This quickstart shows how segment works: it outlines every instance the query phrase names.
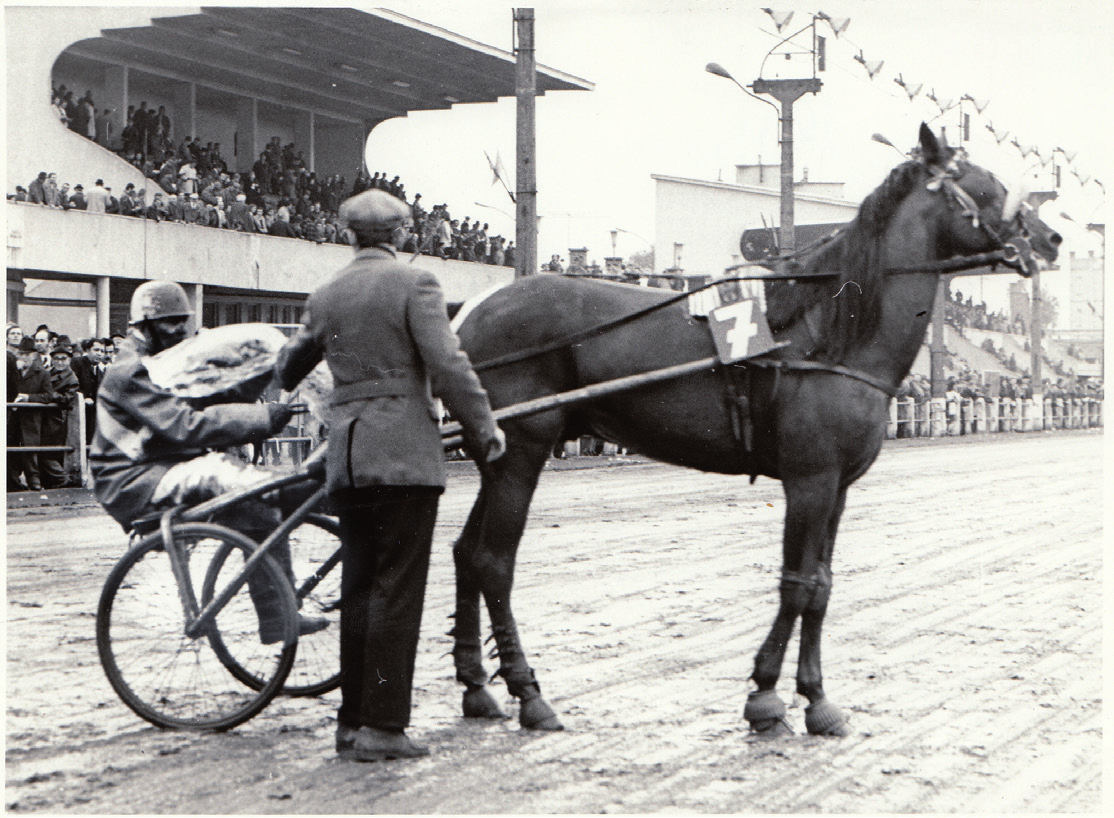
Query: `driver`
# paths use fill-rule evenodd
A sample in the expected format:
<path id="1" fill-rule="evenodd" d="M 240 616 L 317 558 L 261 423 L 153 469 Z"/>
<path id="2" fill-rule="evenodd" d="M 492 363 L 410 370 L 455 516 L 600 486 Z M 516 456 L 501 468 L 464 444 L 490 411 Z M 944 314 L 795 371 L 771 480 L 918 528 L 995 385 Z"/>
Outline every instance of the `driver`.
<path id="1" fill-rule="evenodd" d="M 229 403 L 204 406 L 177 396 L 151 382 L 145 358 L 172 347 L 188 338 L 191 312 L 184 289 L 175 282 L 149 281 L 138 286 L 131 300 L 128 335 L 105 373 L 98 392 L 96 429 L 89 456 L 95 495 L 103 508 L 128 532 L 138 517 L 180 504 L 193 504 L 273 478 L 272 472 L 246 464 L 233 456 L 208 450 L 237 446 L 275 434 L 289 424 L 294 412 L 287 404 Z M 279 508 L 255 498 L 217 516 L 217 520 L 260 543 L 281 521 Z M 260 638 L 267 645 L 283 638 L 280 602 L 258 573 L 248 586 L 260 617 Z M 288 542 L 282 541 L 270 553 L 293 583 Z M 300 616 L 300 636 L 326 628 L 328 619 Z M 284 490 L 279 503 L 288 514 L 307 496 Z"/>

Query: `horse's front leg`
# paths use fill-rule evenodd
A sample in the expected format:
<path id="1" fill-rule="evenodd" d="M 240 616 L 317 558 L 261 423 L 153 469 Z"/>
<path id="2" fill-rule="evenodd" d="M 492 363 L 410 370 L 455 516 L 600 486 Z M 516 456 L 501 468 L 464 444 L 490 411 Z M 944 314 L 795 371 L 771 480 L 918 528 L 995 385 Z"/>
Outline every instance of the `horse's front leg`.
<path id="1" fill-rule="evenodd" d="M 787 647 L 797 619 L 820 603 L 826 608 L 827 591 L 820 588 L 830 588 L 830 572 L 824 567 L 823 556 L 828 537 L 829 521 L 834 511 L 841 506 L 838 473 L 825 472 L 801 477 L 783 476 L 783 483 L 787 504 L 783 541 L 783 562 L 779 593 L 779 607 L 773 626 L 756 656 L 753 678 L 759 688 L 749 696 L 744 715 L 754 732 L 766 735 L 781 735 L 793 732 L 787 722 L 785 705 L 775 691 Z"/>
<path id="2" fill-rule="evenodd" d="M 826 612 L 832 584 L 831 562 L 836 534 L 846 499 L 846 487 L 840 487 L 836 503 L 828 521 L 827 534 L 810 597 L 801 615 L 800 647 L 797 678 L 797 692 L 808 698 L 810 703 L 806 710 L 806 727 L 809 733 L 844 737 L 850 734 L 847 718 L 838 707 L 827 700 L 823 689 L 820 648 L 823 622 Z"/>

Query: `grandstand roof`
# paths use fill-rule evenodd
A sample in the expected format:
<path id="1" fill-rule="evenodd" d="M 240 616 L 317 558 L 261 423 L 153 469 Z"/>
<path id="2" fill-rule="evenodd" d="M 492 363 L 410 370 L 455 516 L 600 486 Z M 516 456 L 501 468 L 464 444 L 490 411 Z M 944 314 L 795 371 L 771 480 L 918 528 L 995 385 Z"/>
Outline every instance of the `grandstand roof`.
<path id="1" fill-rule="evenodd" d="M 385 9 L 254 7 L 206 7 L 187 13 L 153 18 L 152 26 L 104 29 L 100 37 L 81 41 L 67 50 L 71 56 L 111 64 L 120 64 L 166 76 L 174 76 L 206 86 L 345 120 L 373 123 L 419 110 L 445 109 L 456 103 L 490 102 L 515 94 L 515 55 Z M 592 90 L 593 83 L 538 64 L 536 83 L 538 94 L 556 90 Z"/>

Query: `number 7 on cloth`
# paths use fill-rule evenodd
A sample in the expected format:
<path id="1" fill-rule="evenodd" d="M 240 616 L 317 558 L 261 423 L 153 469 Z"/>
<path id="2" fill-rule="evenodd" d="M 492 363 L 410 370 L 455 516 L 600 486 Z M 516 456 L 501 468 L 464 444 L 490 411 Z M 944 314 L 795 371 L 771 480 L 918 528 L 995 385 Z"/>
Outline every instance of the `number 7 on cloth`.
<path id="1" fill-rule="evenodd" d="M 719 359 L 724 363 L 731 363 L 758 355 L 784 345 L 775 343 L 765 318 L 756 301 L 745 300 L 720 306 L 708 312 L 709 328 L 712 334 Z"/>

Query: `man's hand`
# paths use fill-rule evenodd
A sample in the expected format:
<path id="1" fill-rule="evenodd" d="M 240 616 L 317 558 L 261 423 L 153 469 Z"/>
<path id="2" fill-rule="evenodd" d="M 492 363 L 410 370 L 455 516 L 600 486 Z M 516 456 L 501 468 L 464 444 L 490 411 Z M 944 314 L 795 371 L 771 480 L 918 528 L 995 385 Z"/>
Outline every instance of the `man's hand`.
<path id="1" fill-rule="evenodd" d="M 289 404 L 283 403 L 272 403 L 267 405 L 270 422 L 270 434 L 274 435 L 283 430 L 290 422 L 294 414 L 294 410 Z"/>
<path id="2" fill-rule="evenodd" d="M 487 462 L 492 462 L 500 458 L 506 452 L 506 437 L 504 432 L 500 428 L 496 427 L 494 438 L 488 444 L 485 460 Z"/>

